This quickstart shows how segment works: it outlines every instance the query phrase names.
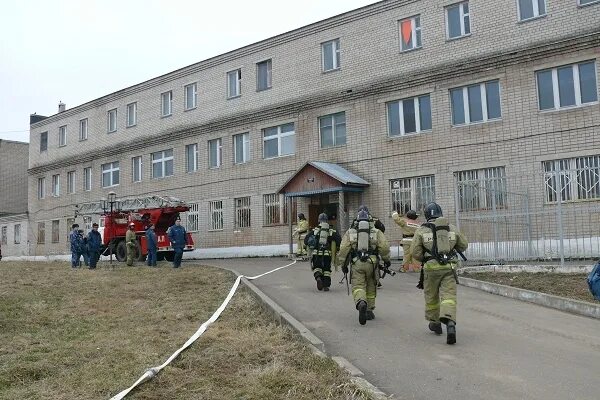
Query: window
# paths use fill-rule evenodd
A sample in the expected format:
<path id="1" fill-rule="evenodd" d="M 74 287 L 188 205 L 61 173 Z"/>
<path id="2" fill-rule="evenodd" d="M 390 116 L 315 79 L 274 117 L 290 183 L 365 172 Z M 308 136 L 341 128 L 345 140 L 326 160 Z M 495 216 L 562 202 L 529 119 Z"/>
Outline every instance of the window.
<path id="1" fill-rule="evenodd" d="M 582 6 L 600 2 L 600 0 L 578 0 L 579 5 Z"/>
<path id="2" fill-rule="evenodd" d="M 238 134 L 233 136 L 234 156 L 234 164 L 240 164 L 245 163 L 249 161 L 250 154 L 249 153 L 249 133 Z"/>
<path id="3" fill-rule="evenodd" d="M 88 120 L 86 117 L 85 119 L 81 119 L 79 122 L 79 141 L 83 141 L 88 139 Z"/>
<path id="4" fill-rule="evenodd" d="M 452 89 L 450 91 L 452 114 L 452 125 L 460 125 L 480 122 L 484 122 L 501 118 L 500 90 L 499 81 L 496 80 L 468 86 Z"/>
<path id="5" fill-rule="evenodd" d="M 142 156 L 137 156 L 132 158 L 132 181 L 135 182 L 141 182 L 142 180 Z"/>
<path id="6" fill-rule="evenodd" d="M 426 176 L 398 179 L 391 181 L 392 210 L 400 214 L 404 214 L 410 210 L 414 210 L 419 212 L 423 210 L 425 205 L 435 200 L 435 177 L 432 175 Z"/>
<path id="7" fill-rule="evenodd" d="M 250 197 L 244 197 L 240 198 L 234 198 L 235 212 L 235 226 L 234 226 L 236 230 L 243 228 L 247 228 L 251 226 L 251 208 Z"/>
<path id="8" fill-rule="evenodd" d="M 545 175 L 545 199 L 546 203 L 550 203 L 557 202 L 559 198 L 563 201 L 586 200 L 591 200 L 600 199 L 600 155 L 554 160 L 543 162 L 543 167 Z"/>
<path id="9" fill-rule="evenodd" d="M 448 39 L 452 39 L 465 36 L 471 34 L 470 23 L 469 2 L 467 1 L 452 5 L 446 8 L 446 19 L 447 35 Z"/>
<path id="10" fill-rule="evenodd" d="M 60 229 L 59 231 L 60 221 L 58 220 L 53 220 L 52 223 L 51 238 L 51 242 L 54 243 L 59 243 L 60 237 Z"/>
<path id="11" fill-rule="evenodd" d="M 170 176 L 173 176 L 173 149 L 166 150 L 157 152 L 151 154 L 152 160 L 152 178 L 162 178 Z"/>
<path id="12" fill-rule="evenodd" d="M 21 238 L 21 225 L 19 224 L 15 224 L 14 227 L 14 244 L 20 244 Z"/>
<path id="13" fill-rule="evenodd" d="M 543 110 L 556 109 L 580 106 L 587 103 L 595 103 L 598 99 L 598 94 L 596 78 L 596 66 L 594 61 L 587 61 L 582 63 L 564 66 L 560 67 L 536 72 L 538 91 L 539 109 Z"/>
<path id="14" fill-rule="evenodd" d="M 66 146 L 67 142 L 67 127 L 66 125 L 64 126 L 59 127 L 59 147 L 61 147 Z"/>
<path id="15" fill-rule="evenodd" d="M 319 118 L 320 139 L 321 147 L 324 148 L 345 145 L 346 143 L 346 121 L 345 112 L 341 112 L 335 114 L 327 115 Z"/>
<path id="16" fill-rule="evenodd" d="M 101 166 L 102 172 L 102 187 L 106 188 L 118 185 L 120 180 L 120 168 L 118 160 L 117 162 L 108 163 Z"/>
<path id="17" fill-rule="evenodd" d="M 52 175 L 52 187 L 51 185 L 52 191 L 52 196 L 55 197 L 59 197 L 60 195 L 60 175 L 56 174 L 58 175 Z"/>
<path id="18" fill-rule="evenodd" d="M 169 92 L 162 93 L 161 96 L 161 116 L 164 117 L 172 115 L 172 91 L 167 91 Z"/>
<path id="19" fill-rule="evenodd" d="M 517 0 L 518 4 L 519 13 L 519 17 L 520 21 L 536 18 L 542 16 L 546 14 L 546 0 Z"/>
<path id="20" fill-rule="evenodd" d="M 187 231 L 190 232 L 195 232 L 199 231 L 199 205 L 196 203 L 192 204 L 189 204 L 189 209 L 187 212 Z"/>
<path id="21" fill-rule="evenodd" d="M 400 21 L 399 25 L 400 27 L 401 51 L 406 51 L 411 50 L 422 47 L 421 32 L 420 16 L 415 16 Z"/>
<path id="22" fill-rule="evenodd" d="M 116 132 L 117 128 L 117 109 L 113 109 L 109 111 L 108 110 L 108 114 L 107 129 L 108 133 Z"/>
<path id="23" fill-rule="evenodd" d="M 7 243 L 7 226 L 2 226 L 1 231 L 1 243 L 4 245 L 8 244 Z"/>
<path id="24" fill-rule="evenodd" d="M 287 124 L 263 129 L 263 159 L 271 158 L 294 154 L 295 152 L 295 138 L 294 123 L 289 123 Z"/>
<path id="25" fill-rule="evenodd" d="M 38 199 L 44 199 L 45 197 L 45 178 L 41 177 L 43 178 L 38 178 Z"/>
<path id="26" fill-rule="evenodd" d="M 221 138 L 208 141 L 209 157 L 209 168 L 217 168 L 221 166 L 222 162 L 222 151 Z"/>
<path id="27" fill-rule="evenodd" d="M 129 127 L 135 126 L 137 123 L 137 103 L 135 102 L 127 105 L 126 120 L 126 126 Z"/>
<path id="28" fill-rule="evenodd" d="M 321 44 L 322 50 L 322 64 L 323 72 L 339 69 L 341 67 L 340 58 L 340 43 L 339 38 L 331 41 L 326 42 Z"/>
<path id="29" fill-rule="evenodd" d="M 289 207 L 283 194 L 267 194 L 263 196 L 263 224 L 266 226 L 284 224 L 288 222 Z M 293 216 L 297 215 L 297 203 L 294 198 L 292 205 L 292 214 Z"/>
<path id="30" fill-rule="evenodd" d="M 92 217 L 90 216 L 83 216 L 83 220 L 86 233 L 92 230 Z"/>
<path id="31" fill-rule="evenodd" d="M 90 167 L 86 167 L 88 168 L 84 168 L 83 179 L 83 190 L 85 191 L 89 191 L 91 190 L 92 168 Z"/>
<path id="32" fill-rule="evenodd" d="M 186 145 L 186 172 L 193 172 L 198 170 L 198 145 L 196 144 L 189 144 L 191 145 Z"/>
<path id="33" fill-rule="evenodd" d="M 72 231 L 72 226 L 75 222 L 75 219 L 73 218 L 67 218 L 66 220 L 65 229 L 66 233 L 65 236 L 67 247 L 67 249 L 70 249 L 70 235 Z M 101 219 L 101 225 L 103 220 L 104 219 Z"/>
<path id="34" fill-rule="evenodd" d="M 198 84 L 195 83 L 187 85 L 184 88 L 184 108 L 185 110 L 189 110 L 193 109 L 197 107 L 197 85 Z"/>
<path id="35" fill-rule="evenodd" d="M 238 70 L 231 71 L 227 73 L 227 97 L 232 98 L 237 97 L 241 95 L 241 69 L 236 69 Z"/>
<path id="36" fill-rule="evenodd" d="M 260 91 L 272 88 L 272 60 L 267 60 L 257 64 L 257 90 Z"/>
<path id="37" fill-rule="evenodd" d="M 38 222 L 38 225 L 37 244 L 45 244 L 45 222 Z"/>
<path id="38" fill-rule="evenodd" d="M 47 151 L 48 145 L 48 132 L 42 132 L 40 135 L 40 152 L 42 152 Z"/>
<path id="39" fill-rule="evenodd" d="M 74 193 L 75 193 L 75 171 L 71 171 L 67 173 L 67 193 L 71 194 Z"/>
<path id="40" fill-rule="evenodd" d="M 219 230 L 223 230 L 223 214 L 222 201 L 209 201 L 209 205 L 210 231 Z"/>
<path id="41" fill-rule="evenodd" d="M 397 136 L 402 136 L 432 130 L 432 124 L 430 94 L 387 103 L 388 125 L 388 134 L 390 137 Z"/>
<path id="42" fill-rule="evenodd" d="M 467 211 L 490 210 L 494 208 L 506 208 L 507 203 L 506 192 L 506 180 L 504 167 L 494 167 L 485 169 L 462 171 L 456 173 L 459 201 L 459 211 Z"/>

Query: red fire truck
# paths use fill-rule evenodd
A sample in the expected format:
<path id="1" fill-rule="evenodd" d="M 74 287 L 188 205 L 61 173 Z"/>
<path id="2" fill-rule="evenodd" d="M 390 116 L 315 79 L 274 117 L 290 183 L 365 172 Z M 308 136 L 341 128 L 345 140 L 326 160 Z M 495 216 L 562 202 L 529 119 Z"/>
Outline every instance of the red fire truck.
<path id="1" fill-rule="evenodd" d="M 157 260 L 163 260 L 172 261 L 174 257 L 174 252 L 167 235 L 168 228 L 174 224 L 176 219 L 180 214 L 189 210 L 189 206 L 177 198 L 166 196 L 147 196 L 138 198 L 119 200 L 113 203 L 113 212 L 110 211 L 109 203 L 102 201 L 82 204 L 77 207 L 77 215 L 83 215 L 100 214 L 99 229 L 102 239 L 102 255 L 109 256 L 112 252 L 118 261 L 126 261 L 126 250 L 125 237 L 129 223 L 134 223 L 137 241 L 135 260 L 144 261 L 148 253 L 145 232 L 150 223 L 154 223 L 158 245 Z M 191 234 L 187 232 L 187 244 L 183 251 L 191 251 L 195 248 Z"/>

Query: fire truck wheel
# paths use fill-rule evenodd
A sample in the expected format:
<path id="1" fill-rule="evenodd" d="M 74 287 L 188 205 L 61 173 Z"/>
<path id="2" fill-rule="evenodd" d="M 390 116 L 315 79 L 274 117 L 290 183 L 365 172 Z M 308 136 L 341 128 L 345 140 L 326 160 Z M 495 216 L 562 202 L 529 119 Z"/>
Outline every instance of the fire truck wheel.
<path id="1" fill-rule="evenodd" d="M 170 251 L 164 253 L 164 256 L 167 261 L 172 262 L 174 259 L 174 252 Z"/>
<path id="2" fill-rule="evenodd" d="M 123 262 L 126 261 L 126 246 L 125 241 L 121 240 L 122 241 L 119 241 L 116 247 L 115 253 L 116 257 L 119 262 Z"/>
<path id="3" fill-rule="evenodd" d="M 157 261 L 164 261 L 164 256 L 163 252 L 158 252 L 157 255 Z"/>

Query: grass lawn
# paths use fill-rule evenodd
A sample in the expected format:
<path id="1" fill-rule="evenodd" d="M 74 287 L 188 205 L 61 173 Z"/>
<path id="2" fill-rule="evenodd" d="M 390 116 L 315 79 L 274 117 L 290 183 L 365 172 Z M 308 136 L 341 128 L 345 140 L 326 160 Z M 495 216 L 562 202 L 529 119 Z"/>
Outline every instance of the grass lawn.
<path id="1" fill-rule="evenodd" d="M 67 262 L 0 262 L 0 399 L 107 399 L 134 383 L 147 368 L 161 364 L 194 333 L 201 323 L 209 318 L 226 296 L 235 276 L 222 270 L 186 263 L 182 269 L 174 270 L 166 263 L 159 263 L 159 268 L 119 266 L 113 270 L 101 267 L 97 270 L 72 270 Z M 135 399 L 369 399 L 366 395 L 357 390 L 346 373 L 331 360 L 314 355 L 291 331 L 272 322 L 249 293 L 239 290 L 218 321 L 153 380 L 144 384 L 126 398 Z"/>
<path id="2" fill-rule="evenodd" d="M 536 273 L 522 272 L 514 273 L 492 272 L 473 272 L 461 274 L 462 276 L 470 278 L 539 292 L 594 303 L 599 303 L 593 297 L 590 292 L 587 283 L 587 274 L 543 273 Z"/>

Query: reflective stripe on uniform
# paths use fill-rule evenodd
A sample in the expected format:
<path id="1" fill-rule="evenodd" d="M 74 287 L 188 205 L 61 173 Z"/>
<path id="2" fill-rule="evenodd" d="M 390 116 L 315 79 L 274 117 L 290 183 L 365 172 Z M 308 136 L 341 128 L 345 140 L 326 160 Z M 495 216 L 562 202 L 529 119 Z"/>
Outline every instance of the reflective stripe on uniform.
<path id="1" fill-rule="evenodd" d="M 376 297 L 376 295 L 372 294 L 368 294 L 367 293 L 366 298 L 370 300 L 372 299 L 375 299 Z"/>
<path id="2" fill-rule="evenodd" d="M 324 271 L 323 274 L 325 276 L 331 276 L 331 271 Z"/>
<path id="3" fill-rule="evenodd" d="M 452 299 L 444 299 L 446 300 L 442 300 L 441 303 L 443 305 L 456 305 L 456 301 Z"/>
<path id="4" fill-rule="evenodd" d="M 431 311 L 431 310 L 435 310 L 439 308 L 440 304 L 441 303 L 438 302 L 434 303 L 426 304 L 426 310 Z"/>
<path id="5" fill-rule="evenodd" d="M 357 294 L 359 292 L 365 292 L 365 290 L 361 288 L 355 288 L 354 290 L 353 288 L 352 294 L 353 292 L 353 296 Z"/>
<path id="6" fill-rule="evenodd" d="M 424 270 L 450 270 L 458 264 L 455 262 L 451 262 L 447 264 L 443 265 L 436 262 L 430 262 L 432 263 L 427 262 L 424 266 Z"/>
<path id="7" fill-rule="evenodd" d="M 324 271 L 320 268 L 314 268 L 313 270 L 314 272 L 318 272 L 322 274 L 323 272 Z"/>

